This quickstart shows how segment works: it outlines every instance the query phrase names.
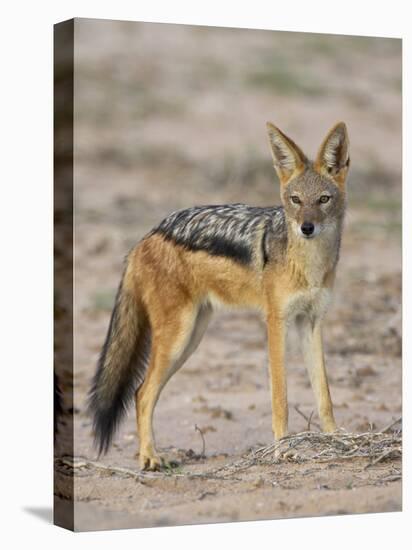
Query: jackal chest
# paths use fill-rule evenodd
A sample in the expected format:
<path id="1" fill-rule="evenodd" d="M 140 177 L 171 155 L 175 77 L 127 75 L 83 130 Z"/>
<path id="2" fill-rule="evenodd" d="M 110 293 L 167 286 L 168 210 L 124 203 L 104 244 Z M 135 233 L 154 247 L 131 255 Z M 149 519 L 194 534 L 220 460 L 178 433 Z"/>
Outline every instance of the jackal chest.
<path id="1" fill-rule="evenodd" d="M 288 320 L 292 320 L 301 315 L 307 316 L 314 319 L 319 319 L 323 317 L 326 312 L 331 300 L 331 290 L 324 287 L 314 287 L 316 286 L 297 291 L 290 294 L 285 301 L 283 309 L 284 309 L 284 317 Z"/>

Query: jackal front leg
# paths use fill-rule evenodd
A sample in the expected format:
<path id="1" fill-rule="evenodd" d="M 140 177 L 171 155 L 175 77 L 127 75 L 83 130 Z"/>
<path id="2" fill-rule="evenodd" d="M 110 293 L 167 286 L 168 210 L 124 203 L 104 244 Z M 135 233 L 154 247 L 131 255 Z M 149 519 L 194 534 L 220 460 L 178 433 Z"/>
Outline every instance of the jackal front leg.
<path id="1" fill-rule="evenodd" d="M 336 425 L 333 412 L 333 407 L 330 394 L 324 358 L 322 332 L 321 324 L 320 320 L 300 319 L 297 324 L 301 337 L 302 347 L 307 370 L 309 374 L 311 383 L 315 396 L 318 412 L 320 418 L 323 431 L 328 432 L 332 432 L 336 430 Z"/>
<path id="2" fill-rule="evenodd" d="M 285 338 L 286 328 L 284 320 L 274 312 L 269 312 L 267 319 L 268 335 L 270 380 L 272 404 L 272 427 L 275 439 L 279 439 L 287 435 L 288 429 L 288 414 L 287 391 L 286 377 L 284 360 L 285 350 Z"/>

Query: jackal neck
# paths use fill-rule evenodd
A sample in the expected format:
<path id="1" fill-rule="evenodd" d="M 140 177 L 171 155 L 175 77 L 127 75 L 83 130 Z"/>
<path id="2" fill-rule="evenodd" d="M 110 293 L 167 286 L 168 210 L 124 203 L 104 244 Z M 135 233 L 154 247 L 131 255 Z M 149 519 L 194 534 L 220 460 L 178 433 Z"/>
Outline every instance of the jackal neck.
<path id="1" fill-rule="evenodd" d="M 298 235 L 290 223 L 287 224 L 288 242 L 286 253 L 287 267 L 291 277 L 299 286 L 318 287 L 324 286 L 329 274 L 335 270 L 339 257 L 341 238 L 342 224 L 343 220 L 339 220 L 333 227 L 329 227 L 322 231 L 319 235 L 312 239 L 307 239 Z"/>

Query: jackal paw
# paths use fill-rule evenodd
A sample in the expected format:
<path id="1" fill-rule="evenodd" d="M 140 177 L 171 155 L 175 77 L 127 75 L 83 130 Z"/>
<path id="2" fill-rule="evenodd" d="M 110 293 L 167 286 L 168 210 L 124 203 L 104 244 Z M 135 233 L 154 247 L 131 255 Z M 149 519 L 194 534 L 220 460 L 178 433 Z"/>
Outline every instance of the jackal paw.
<path id="1" fill-rule="evenodd" d="M 139 465 L 142 470 L 151 471 L 158 471 L 166 465 L 164 459 L 156 454 L 155 453 L 151 454 L 140 453 L 139 458 Z"/>

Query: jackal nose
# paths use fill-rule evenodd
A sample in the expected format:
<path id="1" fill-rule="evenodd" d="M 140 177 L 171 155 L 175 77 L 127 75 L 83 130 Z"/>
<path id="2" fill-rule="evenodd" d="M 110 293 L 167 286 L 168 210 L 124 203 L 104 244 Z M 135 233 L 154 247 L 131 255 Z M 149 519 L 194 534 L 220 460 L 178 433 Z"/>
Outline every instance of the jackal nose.
<path id="1" fill-rule="evenodd" d="M 301 230 L 304 235 L 309 236 L 313 234 L 315 228 L 313 223 L 305 221 L 301 226 Z"/>

